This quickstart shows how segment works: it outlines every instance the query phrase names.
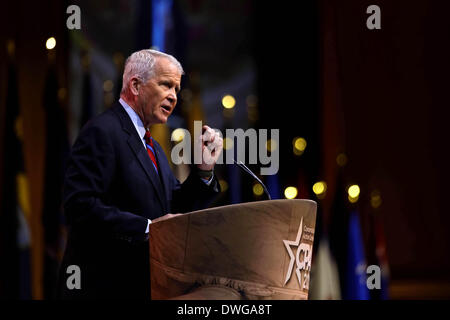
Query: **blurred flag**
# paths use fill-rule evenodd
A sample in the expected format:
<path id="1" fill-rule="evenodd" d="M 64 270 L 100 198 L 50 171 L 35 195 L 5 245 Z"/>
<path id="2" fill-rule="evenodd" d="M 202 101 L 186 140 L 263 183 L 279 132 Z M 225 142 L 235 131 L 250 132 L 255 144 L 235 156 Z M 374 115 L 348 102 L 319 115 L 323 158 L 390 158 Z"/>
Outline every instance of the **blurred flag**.
<path id="1" fill-rule="evenodd" d="M 349 300 L 369 300 L 370 296 L 366 281 L 367 281 L 367 273 L 366 275 L 367 264 L 365 256 L 363 239 L 359 217 L 357 211 L 351 211 L 349 218 L 347 249 L 346 282 L 346 285 L 344 293 L 344 299 Z"/>
<path id="2" fill-rule="evenodd" d="M 31 253 L 30 206 L 28 183 L 24 168 L 24 160 L 22 148 L 23 136 L 23 124 L 19 109 L 17 78 L 14 66 L 10 63 L 8 67 L 8 75 L 5 118 L 4 147 L 4 169 L 2 185 L 2 204 L 0 214 L 0 253 L 1 257 L 0 270 L 0 297 L 12 299 L 32 299 Z"/>
<path id="3" fill-rule="evenodd" d="M 313 261 L 311 275 L 311 281 L 309 299 L 314 300 L 337 300 L 341 299 L 341 295 L 338 270 L 336 263 L 330 251 L 328 237 L 324 235 L 320 240 L 318 249 Z"/>
<path id="4" fill-rule="evenodd" d="M 115 63 L 117 73 L 118 75 L 117 82 L 115 86 L 115 91 L 114 95 L 115 101 L 119 100 L 123 84 L 123 76 L 125 59 L 122 53 L 118 52 L 116 52 L 113 57 L 114 65 Z"/>
<path id="5" fill-rule="evenodd" d="M 312 199 L 310 190 L 311 192 L 312 187 L 308 181 L 305 169 L 303 167 L 299 166 L 298 171 L 298 180 L 297 178 L 298 184 L 298 198 L 303 199 Z"/>
<path id="6" fill-rule="evenodd" d="M 80 125 L 80 129 L 95 115 L 94 111 L 92 93 L 92 89 L 90 67 L 90 57 L 88 52 L 84 51 L 82 55 L 83 78 L 82 91 L 82 107 Z"/>
<path id="7" fill-rule="evenodd" d="M 67 126 L 65 113 L 58 100 L 58 92 L 59 88 L 55 70 L 52 65 L 47 76 L 44 92 L 44 104 L 46 120 L 46 130 L 45 177 L 43 209 L 42 216 L 42 222 L 44 230 L 44 298 L 49 299 L 54 297 L 59 265 L 61 261 L 65 244 L 65 237 L 66 233 L 62 208 L 62 188 L 65 166 L 69 152 L 69 146 Z"/>
<path id="8" fill-rule="evenodd" d="M 345 298 L 346 286 L 347 286 L 346 277 L 347 256 L 349 219 L 349 212 L 347 196 L 343 174 L 343 167 L 338 172 L 335 191 L 330 212 L 330 224 L 328 228 L 329 232 L 329 243 L 331 252 L 336 262 L 338 268 L 341 293 L 341 297 Z"/>
<path id="9" fill-rule="evenodd" d="M 336 184 L 336 189 L 331 211 L 330 238 L 330 248 L 337 262 L 342 297 L 346 300 L 368 300 L 370 296 L 367 286 L 367 273 L 366 275 L 367 262 L 364 250 L 364 245 L 359 217 L 358 212 L 350 207 L 347 190 L 344 178 L 344 169 L 341 167 L 338 172 Z"/>
<path id="10" fill-rule="evenodd" d="M 273 175 L 268 175 L 266 178 L 266 185 L 272 200 L 278 199 L 282 199 L 282 193 L 280 185 L 278 173 L 277 173 Z"/>
<path id="11" fill-rule="evenodd" d="M 165 52 L 169 51 L 170 43 L 171 40 L 169 34 L 172 30 L 174 25 L 172 15 L 173 0 L 152 0 L 152 40 L 152 47 L 154 47 L 161 51 Z"/>
<path id="12" fill-rule="evenodd" d="M 152 30 L 151 46 L 157 50 L 171 54 L 168 49 L 168 44 L 170 39 L 169 31 L 173 25 L 172 12 L 173 0 L 152 0 L 151 19 L 151 32 Z M 170 139 L 169 129 L 167 124 L 152 125 L 151 132 L 152 136 L 162 147 L 168 159 L 170 159 L 171 146 Z"/>
<path id="13" fill-rule="evenodd" d="M 386 244 L 382 222 L 381 223 L 380 218 L 377 214 L 374 218 L 375 238 L 375 251 L 377 263 L 381 270 L 381 290 L 371 290 L 375 293 L 379 295 L 376 298 L 383 300 L 389 299 L 389 282 L 390 274 L 388 261 L 386 251 Z"/>
<path id="14" fill-rule="evenodd" d="M 189 79 L 190 85 L 190 89 L 188 92 L 189 99 L 186 100 L 183 106 L 183 115 L 186 120 L 187 128 L 191 134 L 191 136 L 195 138 L 194 135 L 194 121 L 202 121 L 202 124 L 206 124 L 205 121 L 206 120 L 202 102 L 201 91 L 200 75 L 196 72 L 191 72 Z"/>
<path id="15" fill-rule="evenodd" d="M 229 182 L 229 199 L 231 204 L 235 204 L 243 202 L 242 201 L 242 186 L 241 188 L 242 182 L 241 184 L 242 175 L 241 170 L 237 165 L 233 164 L 228 164 L 226 165 L 227 173 L 227 178 Z"/>

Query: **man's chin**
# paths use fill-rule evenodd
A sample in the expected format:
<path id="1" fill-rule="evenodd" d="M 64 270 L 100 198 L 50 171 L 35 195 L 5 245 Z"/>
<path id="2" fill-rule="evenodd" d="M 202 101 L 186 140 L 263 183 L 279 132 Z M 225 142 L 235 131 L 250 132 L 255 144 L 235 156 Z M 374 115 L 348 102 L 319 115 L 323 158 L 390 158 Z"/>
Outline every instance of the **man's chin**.
<path id="1" fill-rule="evenodd" d="M 167 122 L 168 118 L 168 117 L 163 116 L 159 116 L 157 119 L 156 125 L 157 124 L 165 124 Z"/>
<path id="2" fill-rule="evenodd" d="M 167 121 L 169 116 L 164 115 L 166 114 L 158 113 L 154 113 L 152 116 L 152 120 L 150 121 L 150 125 L 157 124 L 165 124 Z"/>

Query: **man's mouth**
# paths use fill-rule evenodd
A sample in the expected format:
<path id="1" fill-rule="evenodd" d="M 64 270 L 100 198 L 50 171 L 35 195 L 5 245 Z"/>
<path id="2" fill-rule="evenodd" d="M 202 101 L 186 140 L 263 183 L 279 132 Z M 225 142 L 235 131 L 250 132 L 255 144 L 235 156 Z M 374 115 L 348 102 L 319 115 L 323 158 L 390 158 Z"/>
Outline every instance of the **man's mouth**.
<path id="1" fill-rule="evenodd" d="M 169 114 L 170 114 L 171 110 L 171 107 L 166 105 L 162 105 L 161 107 L 163 110 L 165 112 Z"/>

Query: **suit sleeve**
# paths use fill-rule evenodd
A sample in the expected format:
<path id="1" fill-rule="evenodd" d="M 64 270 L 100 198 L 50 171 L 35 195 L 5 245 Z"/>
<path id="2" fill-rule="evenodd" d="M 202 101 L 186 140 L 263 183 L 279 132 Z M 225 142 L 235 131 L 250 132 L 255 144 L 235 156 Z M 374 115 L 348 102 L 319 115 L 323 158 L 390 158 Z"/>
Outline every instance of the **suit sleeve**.
<path id="1" fill-rule="evenodd" d="M 114 146 L 111 138 L 112 134 L 108 134 L 106 129 L 101 127 L 92 125 L 84 128 L 72 149 L 72 154 L 66 172 L 63 194 L 65 212 L 70 226 L 75 230 L 82 233 L 87 232 L 130 242 L 140 242 L 146 239 L 145 231 L 148 221 L 147 219 L 132 213 L 120 210 L 116 207 L 108 205 L 108 190 L 115 175 L 116 161 Z"/>
<path id="2" fill-rule="evenodd" d="M 220 187 L 215 174 L 209 186 L 197 175 L 195 166 L 192 166 L 190 174 L 183 184 L 180 184 L 179 181 L 174 178 L 176 180 L 175 184 L 176 186 L 173 192 L 173 198 L 171 206 L 173 213 L 183 213 L 191 211 L 200 210 L 208 207 L 214 200 L 220 192 Z"/>

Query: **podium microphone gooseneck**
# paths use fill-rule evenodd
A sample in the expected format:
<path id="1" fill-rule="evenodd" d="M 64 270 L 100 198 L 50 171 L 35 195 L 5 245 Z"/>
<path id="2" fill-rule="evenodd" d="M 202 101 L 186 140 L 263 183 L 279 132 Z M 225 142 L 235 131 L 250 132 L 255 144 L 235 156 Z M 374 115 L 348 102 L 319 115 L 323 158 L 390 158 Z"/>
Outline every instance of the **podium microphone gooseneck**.
<path id="1" fill-rule="evenodd" d="M 234 159 L 233 158 L 234 163 L 244 171 L 253 177 L 263 188 L 263 189 L 269 200 L 272 200 L 270 195 L 266 187 L 262 181 L 244 164 L 240 161 L 238 162 Z"/>

